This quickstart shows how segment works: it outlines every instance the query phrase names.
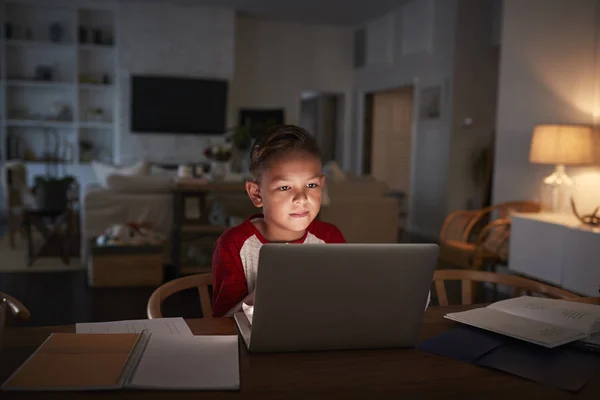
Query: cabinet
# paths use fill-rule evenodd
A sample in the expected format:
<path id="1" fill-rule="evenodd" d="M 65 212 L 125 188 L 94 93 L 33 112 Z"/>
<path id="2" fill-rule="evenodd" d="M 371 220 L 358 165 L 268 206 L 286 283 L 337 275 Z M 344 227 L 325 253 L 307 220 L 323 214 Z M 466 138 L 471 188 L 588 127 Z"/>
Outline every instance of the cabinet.
<path id="1" fill-rule="evenodd" d="M 119 95 L 117 5 L 111 2 L 93 3 L 70 2 L 63 6 L 44 1 L 0 0 L 0 15 L 2 31 L 0 38 L 0 148 L 0 163 L 13 159 L 35 162 L 52 162 L 75 164 L 85 164 L 94 159 L 113 162 L 118 149 Z"/>
<path id="2" fill-rule="evenodd" d="M 245 182 L 195 182 L 192 178 L 191 182 L 179 181 L 173 192 L 173 224 L 171 242 L 171 258 L 177 276 L 201 273 L 208 273 L 212 271 L 210 256 L 205 265 L 189 265 L 182 260 L 183 243 L 187 237 L 191 236 L 196 239 L 205 238 L 209 246 L 211 256 L 217 238 L 228 229 L 229 223 L 214 225 L 209 222 L 209 215 L 210 211 L 207 205 L 207 198 L 212 194 L 239 194 L 248 201 L 245 191 Z"/>
<path id="3" fill-rule="evenodd" d="M 509 270 L 542 281 L 552 284 L 581 295 L 590 296 L 598 296 L 600 292 L 600 261 L 597 256 L 600 245 L 600 230 L 585 226 L 573 216 L 566 214 L 540 213 L 538 214 L 516 214 L 511 217 L 512 221 L 510 243 Z"/>

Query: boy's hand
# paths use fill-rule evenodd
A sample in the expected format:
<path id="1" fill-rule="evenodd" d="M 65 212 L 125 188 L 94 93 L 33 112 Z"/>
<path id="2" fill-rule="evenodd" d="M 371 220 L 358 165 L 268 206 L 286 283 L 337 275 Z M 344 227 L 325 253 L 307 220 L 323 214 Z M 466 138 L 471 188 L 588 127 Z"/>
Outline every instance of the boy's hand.
<path id="1" fill-rule="evenodd" d="M 250 306 L 254 306 L 254 291 L 244 298 L 243 303 Z"/>

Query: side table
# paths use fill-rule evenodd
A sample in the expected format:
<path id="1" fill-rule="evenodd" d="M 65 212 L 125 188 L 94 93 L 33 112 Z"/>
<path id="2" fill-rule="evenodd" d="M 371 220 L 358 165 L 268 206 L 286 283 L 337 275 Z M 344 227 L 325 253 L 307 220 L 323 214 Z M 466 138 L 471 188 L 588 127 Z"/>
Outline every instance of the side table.
<path id="1" fill-rule="evenodd" d="M 245 182 L 208 182 L 202 179 L 182 179 L 177 182 L 173 191 L 173 222 L 171 244 L 171 258 L 175 271 L 177 277 L 190 272 L 194 273 L 203 271 L 187 271 L 182 264 L 181 257 L 183 233 L 192 233 L 201 236 L 220 236 L 229 226 L 214 226 L 209 223 L 209 211 L 207 205 L 207 197 L 213 193 L 245 193 Z M 186 210 L 192 213 L 194 217 L 186 216 Z M 190 201 L 195 207 L 189 207 Z M 210 270 L 210 265 L 205 267 Z"/>

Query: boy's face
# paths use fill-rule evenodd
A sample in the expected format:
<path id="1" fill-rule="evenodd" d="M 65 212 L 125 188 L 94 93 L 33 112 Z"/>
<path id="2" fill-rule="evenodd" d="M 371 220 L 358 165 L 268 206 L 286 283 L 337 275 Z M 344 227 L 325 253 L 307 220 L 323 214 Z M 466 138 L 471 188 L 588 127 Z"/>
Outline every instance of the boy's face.
<path id="1" fill-rule="evenodd" d="M 259 183 L 248 182 L 246 186 L 249 196 L 256 207 L 263 207 L 264 217 L 271 240 L 292 240 L 298 238 L 315 218 L 320 210 L 322 191 L 325 178 L 322 173 L 320 160 L 314 156 L 300 153 L 277 159 L 271 161 L 261 176 Z"/>

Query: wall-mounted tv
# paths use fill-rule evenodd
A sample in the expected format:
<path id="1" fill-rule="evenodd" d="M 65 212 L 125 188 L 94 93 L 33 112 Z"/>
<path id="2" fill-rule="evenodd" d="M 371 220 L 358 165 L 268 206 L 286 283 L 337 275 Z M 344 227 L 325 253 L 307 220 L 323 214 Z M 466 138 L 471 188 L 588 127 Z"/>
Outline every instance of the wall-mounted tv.
<path id="1" fill-rule="evenodd" d="M 222 134 L 226 130 L 228 82 L 226 80 L 148 75 L 132 75 L 131 80 L 131 130 L 135 133 L 209 134 Z"/>

